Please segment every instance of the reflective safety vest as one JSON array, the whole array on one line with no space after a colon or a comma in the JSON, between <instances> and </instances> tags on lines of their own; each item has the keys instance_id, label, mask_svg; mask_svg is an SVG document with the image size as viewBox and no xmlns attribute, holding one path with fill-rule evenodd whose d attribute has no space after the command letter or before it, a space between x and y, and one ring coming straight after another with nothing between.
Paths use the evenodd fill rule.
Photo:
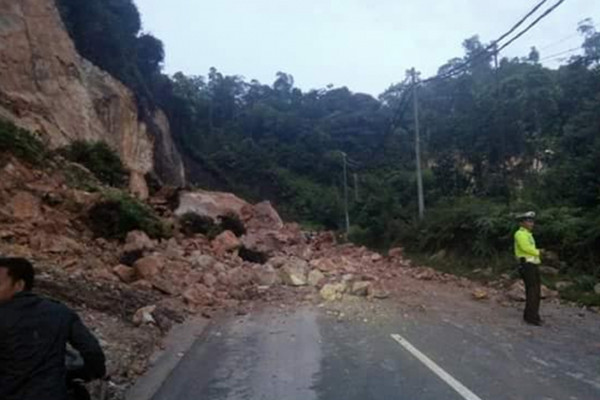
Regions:
<instances>
[{"instance_id":1,"label":"reflective safety vest","mask_svg":"<svg viewBox=\"0 0 600 400\"><path fill-rule=\"evenodd\" d=\"M540 251L536 247L535 239L530 231L523 227L522 227L514 234L514 249L515 255L518 260L524 258L526 262L537 264L541 263L540 255Z\"/></svg>"}]
</instances>

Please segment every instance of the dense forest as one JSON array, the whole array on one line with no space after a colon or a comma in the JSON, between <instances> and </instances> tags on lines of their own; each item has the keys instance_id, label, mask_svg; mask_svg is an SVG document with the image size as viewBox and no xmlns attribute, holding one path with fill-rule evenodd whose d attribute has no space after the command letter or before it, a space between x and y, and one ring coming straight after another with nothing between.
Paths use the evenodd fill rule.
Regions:
<instances>
[{"instance_id":1,"label":"dense forest","mask_svg":"<svg viewBox=\"0 0 600 400\"><path fill-rule=\"evenodd\" d=\"M315 228L344 229L343 151L348 156L350 239L379 249L400 243L412 252L435 253L442 249L454 255L489 260L509 254L514 212L532 209L540 214L537 236L542 247L556 251L565 262L561 267L600 275L600 62L600 34L589 19L578 26L582 42L582 55L573 56L558 69L548 69L539 62L545 56L534 49L522 58L501 58L495 64L493 51L476 36L463 41L464 53L440 67L440 74L466 64L460 73L450 78L423 82L419 87L426 214L424 221L417 220L412 86L407 82L393 85L377 98L334 86L305 92L294 86L293 76L280 71L271 85L245 79L241 76L226 76L212 68L207 76L165 75L161 69L164 56L162 42L141 30L140 16L132 0L57 0L61 15L81 54L125 83L135 92L142 110L160 107L167 113L177 144L185 157L191 183L199 187L232 191L253 200L265 198L272 200L285 217Z\"/></svg>"}]
</instances>

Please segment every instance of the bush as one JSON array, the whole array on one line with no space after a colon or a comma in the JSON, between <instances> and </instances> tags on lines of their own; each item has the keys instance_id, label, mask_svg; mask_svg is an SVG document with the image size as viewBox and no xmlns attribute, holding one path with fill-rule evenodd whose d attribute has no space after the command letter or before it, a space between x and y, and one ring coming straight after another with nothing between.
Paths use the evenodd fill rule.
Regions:
<instances>
[{"instance_id":1,"label":"bush","mask_svg":"<svg viewBox=\"0 0 600 400\"><path fill-rule=\"evenodd\" d=\"M472 198L463 198L431 211L423 224L415 226L401 239L410 250L421 252L436 252L440 250L449 250L458 255L463 256L489 258L510 250L512 243L512 236L517 226L507 207L490 202Z\"/></svg>"},{"instance_id":2,"label":"bush","mask_svg":"<svg viewBox=\"0 0 600 400\"><path fill-rule=\"evenodd\" d=\"M215 223L211 217L202 216L192 212L187 212L179 218L180 228L182 232L187 236L191 236L195 234L201 234L206 235L209 239L213 239L221 233L227 230L232 232L239 237L246 233L246 229L243 223L236 214L231 213L218 217L219 222Z\"/></svg>"},{"instance_id":3,"label":"bush","mask_svg":"<svg viewBox=\"0 0 600 400\"><path fill-rule=\"evenodd\" d=\"M181 230L186 236L193 236L194 234L213 235L218 228L214 221L210 217L202 216L192 212L188 212L181 216L179 219Z\"/></svg>"},{"instance_id":4,"label":"bush","mask_svg":"<svg viewBox=\"0 0 600 400\"><path fill-rule=\"evenodd\" d=\"M135 199L127 195L121 194L108 194L104 200L98 203L91 208L88 215L87 224L93 232L96 237L101 237L109 239L124 239L129 231L136 230L140 230L146 232L151 238L163 238L171 236L169 230L149 207Z\"/></svg>"},{"instance_id":5,"label":"bush","mask_svg":"<svg viewBox=\"0 0 600 400\"><path fill-rule=\"evenodd\" d=\"M33 165L40 165L45 161L48 155L44 145L35 135L28 131L19 128L7 121L0 120L0 153L6 153L11 154L23 161Z\"/></svg>"},{"instance_id":6,"label":"bush","mask_svg":"<svg viewBox=\"0 0 600 400\"><path fill-rule=\"evenodd\" d=\"M94 142L76 141L71 144L59 150L59 153L69 160L81 164L91 171L101 182L110 186L117 187L123 187L126 182L128 174L121 161L117 153L110 148L105 142Z\"/></svg>"},{"instance_id":7,"label":"bush","mask_svg":"<svg viewBox=\"0 0 600 400\"><path fill-rule=\"evenodd\" d=\"M229 213L224 216L219 216L219 225L222 231L228 230L234 233L238 237L240 237L246 233L246 229L244 224L236 214L232 213Z\"/></svg>"}]
</instances>

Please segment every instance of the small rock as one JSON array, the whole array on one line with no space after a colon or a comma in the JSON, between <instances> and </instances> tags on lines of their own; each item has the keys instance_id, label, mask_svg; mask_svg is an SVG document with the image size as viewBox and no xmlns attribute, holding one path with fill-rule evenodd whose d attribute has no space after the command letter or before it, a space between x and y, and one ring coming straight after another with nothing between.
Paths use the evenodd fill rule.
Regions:
<instances>
[{"instance_id":1,"label":"small rock","mask_svg":"<svg viewBox=\"0 0 600 400\"><path fill-rule=\"evenodd\" d=\"M130 287L146 291L152 290L153 287L152 283L144 279L140 279L132 283Z\"/></svg>"},{"instance_id":2,"label":"small rock","mask_svg":"<svg viewBox=\"0 0 600 400\"><path fill-rule=\"evenodd\" d=\"M310 265L315 268L318 269L323 272L328 272L336 270L337 266L337 263L333 260L329 258L323 257L325 258L314 259L310 261Z\"/></svg>"},{"instance_id":3,"label":"small rock","mask_svg":"<svg viewBox=\"0 0 600 400\"><path fill-rule=\"evenodd\" d=\"M325 279L325 275L320 271L321 270L315 269L309 273L308 278L308 282L309 286L315 287L320 285L319 284Z\"/></svg>"},{"instance_id":4,"label":"small rock","mask_svg":"<svg viewBox=\"0 0 600 400\"><path fill-rule=\"evenodd\" d=\"M194 268L205 269L209 269L213 267L215 265L216 261L212 256L203 254L201 254L192 258L191 261Z\"/></svg>"},{"instance_id":5,"label":"small rock","mask_svg":"<svg viewBox=\"0 0 600 400\"><path fill-rule=\"evenodd\" d=\"M28 192L24 191L19 191L11 197L7 208L11 211L13 216L18 219L39 219L42 215L41 202L39 198Z\"/></svg>"},{"instance_id":6,"label":"small rock","mask_svg":"<svg viewBox=\"0 0 600 400\"><path fill-rule=\"evenodd\" d=\"M445 259L447 254L446 250L442 249L443 250L440 250L429 258L432 260L441 260Z\"/></svg>"},{"instance_id":7,"label":"small rock","mask_svg":"<svg viewBox=\"0 0 600 400\"><path fill-rule=\"evenodd\" d=\"M424 268L420 271L418 272L413 276L417 279L427 281L435 279L436 273L433 269L429 268Z\"/></svg>"},{"instance_id":8,"label":"small rock","mask_svg":"<svg viewBox=\"0 0 600 400\"><path fill-rule=\"evenodd\" d=\"M557 298L559 297L559 293L557 291L549 289L549 288L544 285L542 285L541 288L541 298L544 299L550 299Z\"/></svg>"},{"instance_id":9,"label":"small rock","mask_svg":"<svg viewBox=\"0 0 600 400\"><path fill-rule=\"evenodd\" d=\"M142 307L136 311L133 317L132 321L136 326L140 326L146 324L155 324L156 322L152 314L156 309L155 304L150 306Z\"/></svg>"},{"instance_id":10,"label":"small rock","mask_svg":"<svg viewBox=\"0 0 600 400\"><path fill-rule=\"evenodd\" d=\"M569 281L560 281L555 284L556 289L560 291L564 290L574 285L574 283Z\"/></svg>"},{"instance_id":11,"label":"small rock","mask_svg":"<svg viewBox=\"0 0 600 400\"><path fill-rule=\"evenodd\" d=\"M372 282L366 281L359 281L353 283L351 288L350 293L355 296L360 296L364 297L368 295Z\"/></svg>"},{"instance_id":12,"label":"small rock","mask_svg":"<svg viewBox=\"0 0 600 400\"><path fill-rule=\"evenodd\" d=\"M381 260L382 260L383 257L379 253L375 253L371 255L370 260L373 262L377 262Z\"/></svg>"},{"instance_id":13,"label":"small rock","mask_svg":"<svg viewBox=\"0 0 600 400\"><path fill-rule=\"evenodd\" d=\"M401 258L403 255L404 251L402 247L395 247L397 248L393 248L388 251L388 256L391 258Z\"/></svg>"},{"instance_id":14,"label":"small rock","mask_svg":"<svg viewBox=\"0 0 600 400\"><path fill-rule=\"evenodd\" d=\"M293 286L304 286L308 284L308 274L309 264L304 260L295 257L291 257L280 270L280 275L283 282L288 285Z\"/></svg>"},{"instance_id":15,"label":"small rock","mask_svg":"<svg viewBox=\"0 0 600 400\"><path fill-rule=\"evenodd\" d=\"M186 303L194 305L207 304L211 303L212 299L212 295L204 285L199 284L186 290L182 295L183 298Z\"/></svg>"},{"instance_id":16,"label":"small rock","mask_svg":"<svg viewBox=\"0 0 600 400\"><path fill-rule=\"evenodd\" d=\"M213 287L218 281L218 280L214 274L210 273L205 273L202 278L203 283L207 286L209 287Z\"/></svg>"},{"instance_id":17,"label":"small rock","mask_svg":"<svg viewBox=\"0 0 600 400\"><path fill-rule=\"evenodd\" d=\"M510 287L506 294L509 299L516 301L524 301L526 300L525 289L523 282L519 281L517 281Z\"/></svg>"},{"instance_id":18,"label":"small rock","mask_svg":"<svg viewBox=\"0 0 600 400\"><path fill-rule=\"evenodd\" d=\"M240 240L236 237L234 233L230 231L225 231L218 235L212 242L212 247L214 252L219 255L223 255L229 252L236 250L240 248L242 244Z\"/></svg>"},{"instance_id":19,"label":"small rock","mask_svg":"<svg viewBox=\"0 0 600 400\"><path fill-rule=\"evenodd\" d=\"M131 283L135 281L136 275L136 271L132 268L121 264L116 266L115 266L112 271L122 282L127 283Z\"/></svg>"},{"instance_id":20,"label":"small rock","mask_svg":"<svg viewBox=\"0 0 600 400\"><path fill-rule=\"evenodd\" d=\"M554 276L559 274L559 270L557 268L546 266L540 266L539 269L540 273L547 275L551 275Z\"/></svg>"},{"instance_id":21,"label":"small rock","mask_svg":"<svg viewBox=\"0 0 600 400\"><path fill-rule=\"evenodd\" d=\"M137 230L129 232L126 237L125 244L123 250L124 253L134 252L138 251L141 252L153 250L155 248L155 244L148 236L145 232Z\"/></svg>"},{"instance_id":22,"label":"small rock","mask_svg":"<svg viewBox=\"0 0 600 400\"><path fill-rule=\"evenodd\" d=\"M167 295L175 295L178 291L174 284L165 279L159 279L154 279L152 282L153 288L154 288L160 292Z\"/></svg>"},{"instance_id":23,"label":"small rock","mask_svg":"<svg viewBox=\"0 0 600 400\"><path fill-rule=\"evenodd\" d=\"M382 282L376 282L369 286L368 291L368 297L376 299L385 299L389 297L391 293L387 290Z\"/></svg>"},{"instance_id":24,"label":"small rock","mask_svg":"<svg viewBox=\"0 0 600 400\"><path fill-rule=\"evenodd\" d=\"M270 258L268 262L269 265L273 266L273 268L278 269L282 267L287 261L288 260L286 257L280 256L277 256Z\"/></svg>"},{"instance_id":25,"label":"small rock","mask_svg":"<svg viewBox=\"0 0 600 400\"><path fill-rule=\"evenodd\" d=\"M274 285L279 282L279 277L277 271L270 265L256 265L253 269L254 276L253 280L259 285L269 287Z\"/></svg>"},{"instance_id":26,"label":"small rock","mask_svg":"<svg viewBox=\"0 0 600 400\"><path fill-rule=\"evenodd\" d=\"M489 298L489 296L488 292L483 289L479 288L476 288L472 293L473 298L477 300L481 300Z\"/></svg>"},{"instance_id":27,"label":"small rock","mask_svg":"<svg viewBox=\"0 0 600 400\"><path fill-rule=\"evenodd\" d=\"M327 301L333 301L341 299L343 295L347 288L347 285L344 283L330 284L323 285L323 287L320 292L322 298Z\"/></svg>"},{"instance_id":28,"label":"small rock","mask_svg":"<svg viewBox=\"0 0 600 400\"><path fill-rule=\"evenodd\" d=\"M165 260L160 256L150 256L144 257L138 260L134 264L134 268L136 272L137 276L143 279L148 279L153 277L158 274L165 264Z\"/></svg>"}]
</instances>

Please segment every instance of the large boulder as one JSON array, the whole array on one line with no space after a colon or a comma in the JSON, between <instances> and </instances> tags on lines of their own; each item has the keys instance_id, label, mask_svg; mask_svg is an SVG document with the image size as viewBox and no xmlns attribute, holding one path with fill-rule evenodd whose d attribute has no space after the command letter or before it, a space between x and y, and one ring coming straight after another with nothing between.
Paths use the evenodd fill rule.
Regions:
<instances>
[{"instance_id":1,"label":"large boulder","mask_svg":"<svg viewBox=\"0 0 600 400\"><path fill-rule=\"evenodd\" d=\"M306 248L306 240L299 227L294 224L286 224L280 229L273 229L249 230L242 238L242 243L245 248L255 252L261 253L270 258L276 255L284 254L291 255L301 255Z\"/></svg>"},{"instance_id":2,"label":"large boulder","mask_svg":"<svg viewBox=\"0 0 600 400\"><path fill-rule=\"evenodd\" d=\"M309 264L304 260L300 259L296 257L292 257L280 268L280 275L282 280L286 285L295 286L304 286L308 284L308 278Z\"/></svg>"},{"instance_id":3,"label":"large boulder","mask_svg":"<svg viewBox=\"0 0 600 400\"><path fill-rule=\"evenodd\" d=\"M284 224L281 218L275 209L274 209L269 201L264 201L253 206L250 208L243 209L245 215L251 216L246 225L249 230L279 230L283 228Z\"/></svg>"},{"instance_id":4,"label":"large boulder","mask_svg":"<svg viewBox=\"0 0 600 400\"><path fill-rule=\"evenodd\" d=\"M187 213L192 213L210 218L217 222L218 217L233 214L237 216L243 221L247 220L249 216L245 210L252 210L252 205L230 193L218 192L213 192L200 190L195 192L183 191L179 192L179 206L175 211L176 216L181 216Z\"/></svg>"}]
</instances>

